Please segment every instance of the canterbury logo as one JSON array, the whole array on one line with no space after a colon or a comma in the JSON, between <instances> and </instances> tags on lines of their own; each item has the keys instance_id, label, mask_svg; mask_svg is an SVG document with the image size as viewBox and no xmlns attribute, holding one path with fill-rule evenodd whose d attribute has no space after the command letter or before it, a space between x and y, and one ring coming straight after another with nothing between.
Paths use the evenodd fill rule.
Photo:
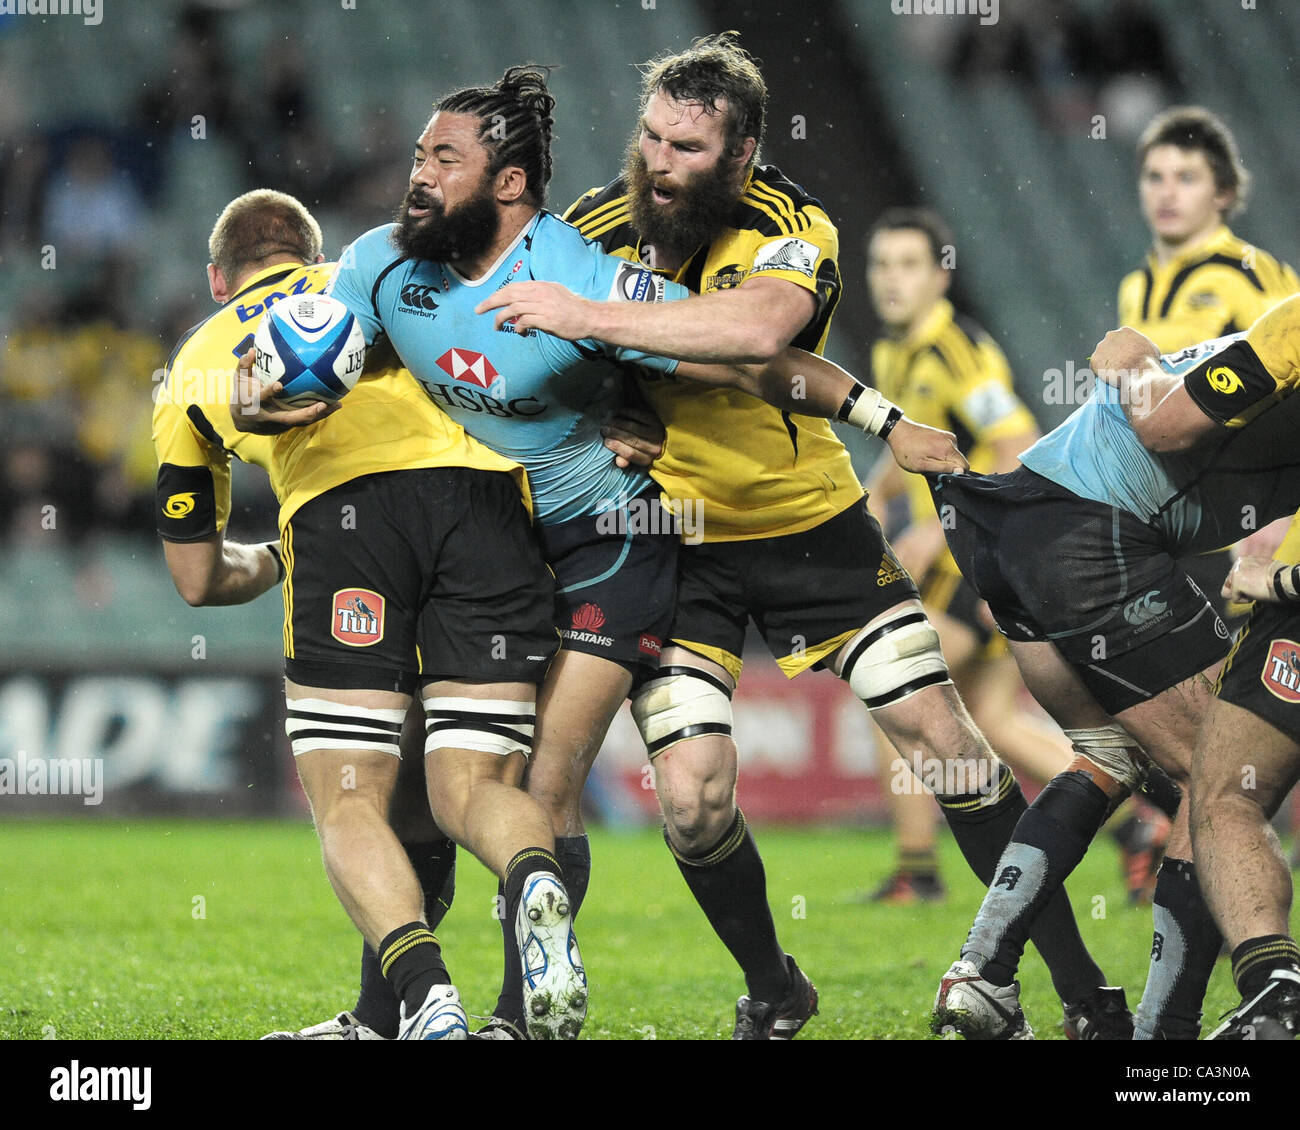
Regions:
<instances>
[{"instance_id":1,"label":"canterbury logo","mask_svg":"<svg viewBox=\"0 0 1300 1130\"><path fill-rule=\"evenodd\" d=\"M1237 374L1230 368L1221 366L1209 370L1208 380L1212 388L1221 394L1228 395L1243 389L1243 383Z\"/></svg>"},{"instance_id":2,"label":"canterbury logo","mask_svg":"<svg viewBox=\"0 0 1300 1130\"><path fill-rule=\"evenodd\" d=\"M409 307L431 311L437 309L437 303L432 296L438 292L434 286L408 283L402 287L400 294L400 300L402 304Z\"/></svg>"},{"instance_id":3,"label":"canterbury logo","mask_svg":"<svg viewBox=\"0 0 1300 1130\"><path fill-rule=\"evenodd\" d=\"M163 512L166 517L177 519L185 517L192 512L196 504L194 492L184 492L174 494L168 497L163 507Z\"/></svg>"},{"instance_id":4,"label":"canterbury logo","mask_svg":"<svg viewBox=\"0 0 1300 1130\"><path fill-rule=\"evenodd\" d=\"M1015 866L1006 866L1001 871L993 885L995 888L1003 886L1009 891L1013 890L1022 876L1022 868Z\"/></svg>"},{"instance_id":5,"label":"canterbury logo","mask_svg":"<svg viewBox=\"0 0 1300 1130\"><path fill-rule=\"evenodd\" d=\"M1153 932L1153 942L1150 957L1154 961L1161 961L1163 954L1164 936L1158 932Z\"/></svg>"},{"instance_id":6,"label":"canterbury logo","mask_svg":"<svg viewBox=\"0 0 1300 1130\"><path fill-rule=\"evenodd\" d=\"M1135 626L1140 626L1150 623L1165 613L1168 608L1168 603L1157 599L1159 590L1152 590L1140 598L1130 602L1123 608L1123 616L1128 623Z\"/></svg>"}]
</instances>

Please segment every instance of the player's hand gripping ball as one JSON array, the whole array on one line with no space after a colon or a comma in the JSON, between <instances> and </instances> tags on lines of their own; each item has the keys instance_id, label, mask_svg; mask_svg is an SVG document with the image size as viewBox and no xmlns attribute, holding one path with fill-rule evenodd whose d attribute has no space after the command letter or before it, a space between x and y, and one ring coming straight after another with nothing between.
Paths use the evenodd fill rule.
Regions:
<instances>
[{"instance_id":1,"label":"player's hand gripping ball","mask_svg":"<svg viewBox=\"0 0 1300 1130\"><path fill-rule=\"evenodd\" d=\"M278 300L263 317L254 336L254 371L264 389L279 381L284 387L271 403L277 408L301 408L317 402L336 403L354 386L363 369L366 348L362 327L344 303L327 295L315 293L289 296Z\"/></svg>"}]
</instances>

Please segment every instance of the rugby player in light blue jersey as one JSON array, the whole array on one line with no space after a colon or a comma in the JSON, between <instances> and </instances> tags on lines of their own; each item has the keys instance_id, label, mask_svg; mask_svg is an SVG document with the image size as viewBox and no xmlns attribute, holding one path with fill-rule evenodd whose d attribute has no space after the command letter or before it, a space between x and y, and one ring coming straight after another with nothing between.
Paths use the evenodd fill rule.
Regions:
<instances>
[{"instance_id":1,"label":"rugby player in light blue jersey","mask_svg":"<svg viewBox=\"0 0 1300 1130\"><path fill-rule=\"evenodd\" d=\"M1029 689L1072 739L1077 756L1072 765L1049 784L1021 818L957 962L944 974L936 1001L936 1025L951 1024L970 1038L1021 1038L1029 1029L1019 1005L1015 975L1030 924L1043 902L1068 877L1113 806L1140 782L1147 755L1187 789L1195 738L1229 642L1227 629L1177 559L1234 543L1249 531L1296 510L1300 480L1277 472L1292 462L1288 413L1278 412L1194 450L1159 454L1149 451L1134 432L1124 399L1149 385L1099 383L1072 416L1020 456L1023 467L1005 475L938 476L932 492L957 565L987 603L1010 644ZM1196 884L1186 800L1179 809L1154 896L1155 939L1146 989L1136 1020L1135 1038L1196 1039L1201 1003L1222 939ZM1169 377L1226 382L1228 370L1215 362L1243 335L1231 335L1159 358ZM1103 341L1095 359L1101 370L1109 346Z\"/></svg>"},{"instance_id":2,"label":"rugby player in light blue jersey","mask_svg":"<svg viewBox=\"0 0 1300 1130\"><path fill-rule=\"evenodd\" d=\"M432 399L477 439L526 467L542 551L556 578L555 621L563 640L538 697L538 721L528 769L528 792L549 808L552 798L578 794L613 715L636 682L653 672L674 610L677 538L697 532L662 505L647 473L612 463L601 433L601 417L624 404L625 365L642 365L668 375L726 384L759 394L783 410L849 418L869 431L896 420L887 440L895 458L908 471L954 470L966 466L949 434L914 424L828 362L792 349L764 369L683 364L595 341L568 342L548 335L497 330L494 315L472 313L485 297L513 280L555 281L585 297L605 301L657 301L685 297L688 291L633 263L610 257L543 208L549 178L552 99L539 68L511 68L494 86L458 91L440 100L419 142L398 222L362 235L344 254L330 291L358 315L369 343L385 336ZM522 978L509 974L506 984L523 988L481 1035L509 1040L536 1026L525 1005L532 981L565 962L563 953L544 960L523 923L515 933L520 882L534 862L505 878L507 962L523 963ZM555 862L562 869L569 915L577 914L587 883L591 860L579 816L556 828ZM326 414L317 407L280 413L266 409L237 421L244 429L310 423ZM861 395L874 409L851 414Z\"/></svg>"}]
</instances>

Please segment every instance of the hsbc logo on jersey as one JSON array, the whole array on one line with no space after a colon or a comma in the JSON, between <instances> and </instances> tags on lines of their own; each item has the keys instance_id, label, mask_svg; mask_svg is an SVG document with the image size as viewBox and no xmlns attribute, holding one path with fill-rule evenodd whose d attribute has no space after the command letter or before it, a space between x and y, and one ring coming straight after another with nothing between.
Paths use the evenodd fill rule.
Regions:
<instances>
[{"instance_id":1,"label":"hsbc logo on jersey","mask_svg":"<svg viewBox=\"0 0 1300 1130\"><path fill-rule=\"evenodd\" d=\"M383 640L385 598L372 590L349 588L336 592L333 600L331 634L336 640L347 645L359 647L370 646Z\"/></svg>"},{"instance_id":2,"label":"hsbc logo on jersey","mask_svg":"<svg viewBox=\"0 0 1300 1130\"><path fill-rule=\"evenodd\" d=\"M1261 681L1270 693L1289 703L1300 703L1300 644L1288 639L1277 639L1272 642L1261 673Z\"/></svg>"},{"instance_id":3,"label":"hsbc logo on jersey","mask_svg":"<svg viewBox=\"0 0 1300 1130\"><path fill-rule=\"evenodd\" d=\"M574 642L594 644L607 648L613 645L613 638L599 634L599 629L604 625L606 617L602 609L595 603L589 602L582 605L573 612L570 628L562 630L561 634L564 639Z\"/></svg>"},{"instance_id":4,"label":"hsbc logo on jersey","mask_svg":"<svg viewBox=\"0 0 1300 1130\"><path fill-rule=\"evenodd\" d=\"M436 360L436 364L456 380L475 384L485 389L490 387L499 374L485 355L472 350L451 348Z\"/></svg>"}]
</instances>

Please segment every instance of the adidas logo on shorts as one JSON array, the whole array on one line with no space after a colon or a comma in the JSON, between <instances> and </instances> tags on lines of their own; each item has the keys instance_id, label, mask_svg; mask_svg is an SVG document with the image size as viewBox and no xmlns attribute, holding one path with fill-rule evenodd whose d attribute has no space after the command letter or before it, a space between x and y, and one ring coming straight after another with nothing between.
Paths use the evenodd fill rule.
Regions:
<instances>
[{"instance_id":1,"label":"adidas logo on shorts","mask_svg":"<svg viewBox=\"0 0 1300 1130\"><path fill-rule=\"evenodd\" d=\"M901 566L887 556L883 556L877 572L876 582L879 587L883 587L895 582L905 580L907 575Z\"/></svg>"}]
</instances>

